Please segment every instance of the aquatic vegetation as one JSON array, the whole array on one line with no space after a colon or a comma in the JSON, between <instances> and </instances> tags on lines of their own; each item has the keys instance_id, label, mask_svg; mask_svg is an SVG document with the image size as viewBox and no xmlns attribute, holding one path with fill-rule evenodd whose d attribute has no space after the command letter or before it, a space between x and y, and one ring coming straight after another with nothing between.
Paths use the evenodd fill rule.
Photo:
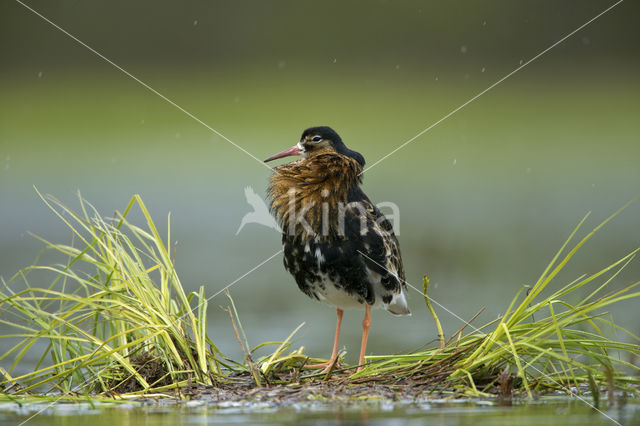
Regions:
<instances>
[{"instance_id":1,"label":"aquatic vegetation","mask_svg":"<svg viewBox=\"0 0 640 426\"><path fill-rule=\"evenodd\" d=\"M324 360L312 359L300 348L292 348L291 340L303 323L282 342L267 342L250 349L235 304L229 295L229 316L246 359L234 362L223 355L207 332L205 288L189 294L185 293L172 262L169 224L164 241L140 197L135 195L122 212L107 220L80 196L80 212L73 211L51 196L41 196L46 204L74 234L72 245L56 244L43 240L46 250L64 256L65 263L29 266L4 283L0 292L0 323L15 330L0 337L8 348L0 357L0 361L11 362L10 368L0 370L0 388L3 399L63 396L93 397L116 396L123 398L162 392L204 388L254 387L279 385L331 386L331 382L366 387L373 384L407 392L509 397L513 395L530 396L558 390L570 394L589 392L596 401L603 388L637 394L640 384L640 367L631 360L640 356L640 339L617 325L607 310L619 302L640 297L636 282L618 290L608 292L608 287L638 253L637 249L595 273L582 276L556 290L555 278L585 243L627 205L615 213L569 248L588 217L582 219L533 286L521 288L500 318L481 327L473 326L474 317L447 339L429 299L427 277L423 287L428 310L438 326L439 340L437 346L409 353L366 357L367 364L358 373L353 366L335 367L325 374L304 367ZM31 372L14 374L26 353L43 350ZM131 224L130 218L137 206L145 226ZM270 346L275 348L269 355L254 359L256 350ZM49 286L33 286L31 282L49 280Z\"/></svg>"},{"instance_id":2,"label":"aquatic vegetation","mask_svg":"<svg viewBox=\"0 0 640 426\"><path fill-rule=\"evenodd\" d=\"M616 276L633 260L640 249L635 250L595 273L582 276L545 297L539 297L567 263L593 235L622 210L625 206L590 232L565 254L568 246L588 217L583 218L553 258L535 284L529 288L522 287L500 318L479 328L468 324L472 331L465 336L461 336L462 330L456 332L445 346L405 355L368 357L373 362L360 373L354 374L351 378L387 377L392 381L410 380L431 382L435 373L439 376L445 375L447 386L471 395L501 394L510 396L512 390L521 389L529 398L535 393L559 390L571 393L587 388L596 396L601 386L637 393L640 380L640 367L629 360L640 356L640 339L627 330L616 325L612 317L605 309L619 302L640 297L640 292L634 290L640 283L636 282L616 291L604 292ZM574 305L566 301L569 295L580 294L587 290L589 294ZM618 340L618 333L628 336L629 343Z\"/></svg>"},{"instance_id":3,"label":"aquatic vegetation","mask_svg":"<svg viewBox=\"0 0 640 426\"><path fill-rule=\"evenodd\" d=\"M6 392L25 393L36 390L83 393L170 389L185 384L191 379L209 385L221 374L220 353L206 333L206 300L203 287L196 293L186 294L175 271L171 258L169 225L167 243L163 242L140 196L133 196L122 214L111 220L103 219L88 202L80 197L80 213L74 212L51 196L41 197L46 204L70 228L74 237L74 245L55 244L42 240L46 248L66 256L69 260L64 264L29 266L4 283L0 296L0 322L15 329L15 333L1 336L4 341L17 340L0 358L4 360L14 357L12 365L0 381ZM36 341L48 341L47 346L32 372L11 378L12 371L29 350L35 350ZM132 224L126 219L134 206L138 206L146 223L146 230ZM31 286L31 277L37 273L53 278L47 287ZM12 290L22 283L21 290Z\"/></svg>"}]
</instances>

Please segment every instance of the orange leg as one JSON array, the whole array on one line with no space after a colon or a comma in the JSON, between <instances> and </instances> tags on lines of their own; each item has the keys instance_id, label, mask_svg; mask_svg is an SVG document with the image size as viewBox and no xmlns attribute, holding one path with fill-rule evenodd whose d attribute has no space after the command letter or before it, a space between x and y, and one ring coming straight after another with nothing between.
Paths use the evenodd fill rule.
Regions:
<instances>
[{"instance_id":1,"label":"orange leg","mask_svg":"<svg viewBox=\"0 0 640 426\"><path fill-rule=\"evenodd\" d=\"M328 363L316 364L312 365L308 365L307 368L316 368L325 367L324 372L327 372L335 362L338 356L338 345L342 319L343 315L343 310L336 308L337 318L337 322L335 335L332 353L331 357Z\"/></svg>"},{"instance_id":2,"label":"orange leg","mask_svg":"<svg viewBox=\"0 0 640 426\"><path fill-rule=\"evenodd\" d=\"M359 365L357 371L362 371L364 364L364 359L368 337L370 326L371 325L370 306L367 304L365 307L365 316L362 322L363 330L361 348L360 352Z\"/></svg>"},{"instance_id":3,"label":"orange leg","mask_svg":"<svg viewBox=\"0 0 640 426\"><path fill-rule=\"evenodd\" d=\"M337 349L338 351L338 347L339 337L341 325L343 314L343 310L342 310L338 308L336 310L337 316L336 333L335 331L334 343L332 353L330 360L330 365L334 363L337 358L338 354Z\"/></svg>"}]
</instances>

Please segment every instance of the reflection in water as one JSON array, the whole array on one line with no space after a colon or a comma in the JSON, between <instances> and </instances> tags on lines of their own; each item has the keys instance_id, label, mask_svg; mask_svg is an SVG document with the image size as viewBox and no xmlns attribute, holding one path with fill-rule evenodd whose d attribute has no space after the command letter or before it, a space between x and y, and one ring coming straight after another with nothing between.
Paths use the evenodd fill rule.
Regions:
<instances>
[{"instance_id":1,"label":"reflection in water","mask_svg":"<svg viewBox=\"0 0 640 426\"><path fill-rule=\"evenodd\" d=\"M560 398L532 404L515 404L511 407L498 406L486 401L431 402L412 403L370 402L347 403L330 405L321 403L306 403L300 406L278 407L263 403L253 405L226 403L218 405L208 405L201 401L193 401L180 404L153 402L142 404L123 403L112 406L81 404L55 404L34 417L33 415L47 406L40 404L28 404L20 408L14 404L0 405L0 421L4 424L18 424L31 417L29 425L63 424L69 426L90 424L94 426L139 425L236 424L234 423L286 425L327 424L354 425L360 424L381 425L417 425L421 424L462 425L490 424L495 425L564 425L569 424L610 425L613 420L624 426L638 424L640 405L632 403L599 412L579 401Z\"/></svg>"}]
</instances>

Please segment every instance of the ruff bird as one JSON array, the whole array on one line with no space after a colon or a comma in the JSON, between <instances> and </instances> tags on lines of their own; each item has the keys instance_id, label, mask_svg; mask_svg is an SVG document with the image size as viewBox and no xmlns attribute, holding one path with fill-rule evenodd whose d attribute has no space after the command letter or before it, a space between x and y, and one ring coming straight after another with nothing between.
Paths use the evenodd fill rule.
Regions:
<instances>
[{"instance_id":1,"label":"ruff bird","mask_svg":"<svg viewBox=\"0 0 640 426\"><path fill-rule=\"evenodd\" d=\"M371 320L370 307L382 307L394 315L410 315L405 295L406 285L399 244L391 224L360 188L365 160L361 154L347 148L339 135L328 126L307 128L296 145L266 159L265 162L289 156L302 156L297 160L275 167L268 189L270 208L282 230L282 241L284 248L284 266L293 276L300 290L313 299L327 302L336 307L337 323L330 361L313 367L329 369L337 362L339 334L344 309L353 308L365 309L358 372L363 366Z\"/></svg>"}]
</instances>

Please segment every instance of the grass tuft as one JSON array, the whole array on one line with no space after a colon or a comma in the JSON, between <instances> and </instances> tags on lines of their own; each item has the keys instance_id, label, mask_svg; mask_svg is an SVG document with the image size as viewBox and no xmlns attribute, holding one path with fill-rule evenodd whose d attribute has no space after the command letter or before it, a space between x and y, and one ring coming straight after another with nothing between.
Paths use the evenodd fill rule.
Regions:
<instances>
[{"instance_id":1,"label":"grass tuft","mask_svg":"<svg viewBox=\"0 0 640 426\"><path fill-rule=\"evenodd\" d=\"M571 247L571 243L588 217L583 218L531 288L522 285L501 317L479 328L471 325L484 308L447 339L427 295L428 277L423 280L425 303L438 328L439 346L400 355L368 356L366 366L357 373L353 367L332 368L328 373L305 370L305 365L325 361L308 357L303 348L291 349L291 341L301 324L282 342L264 342L251 350L236 307L230 295L229 317L245 357L241 363L226 359L207 334L205 289L187 294L183 289L171 259L169 222L165 244L140 197L134 195L124 210L107 221L79 195L80 213L73 211L51 196L39 196L73 233L72 245L55 244L41 239L47 249L66 260L60 264L28 266L10 279L0 290L0 324L14 332L0 336L8 348L0 357L0 361L10 362L10 368L0 370L0 390L5 399L19 402L36 396L74 398L100 395L124 398L162 394L193 385L258 387L278 384L329 383L337 376L341 384L379 384L425 392L451 393L479 397L494 395L505 399L517 394L531 398L540 393L562 391L570 394L589 392L597 405L606 391L610 399L616 390L639 395L640 367L631 360L640 357L640 338L615 324L608 310L618 302L639 298L638 281L618 290L606 290L639 252L639 248L591 275L585 275L557 289L555 278L588 240L623 209L613 214ZM31 372L16 373L26 354L42 353ZM136 226L127 219L136 208L141 214L144 226ZM256 358L256 350L274 346L271 354ZM40 282L49 282L46 286L31 286L33 275Z\"/></svg>"},{"instance_id":2,"label":"grass tuft","mask_svg":"<svg viewBox=\"0 0 640 426\"><path fill-rule=\"evenodd\" d=\"M206 334L206 315L207 301L202 287L197 293L186 294L171 262L169 222L167 226L167 244L163 241L146 207L138 195L133 196L123 212L111 220L104 220L91 205L79 195L80 213L76 213L51 196L41 196L44 202L71 230L75 244L71 246L52 243L40 238L48 250L61 254L67 259L66 263L45 266L35 265L24 269L9 280L0 292L0 323L13 329L14 333L0 336L2 340L13 339L18 342L0 356L0 361L13 357L12 365L0 380L0 388L19 383L21 387L14 393L25 393L36 390L45 392L82 393L90 392L117 393L175 388L187 380L210 385L221 375L219 351ZM45 344L43 353L32 372L11 377L13 371L28 351L38 351L36 343ZM126 219L134 207L138 208L145 220L145 228L134 225ZM35 273L40 280L53 276L48 286L33 286L29 283Z\"/></svg>"},{"instance_id":3,"label":"grass tuft","mask_svg":"<svg viewBox=\"0 0 640 426\"><path fill-rule=\"evenodd\" d=\"M583 276L544 297L541 294L580 248L599 230L625 208L627 204L600 224L569 250L567 248L587 218L583 218L553 258L533 287L523 297L524 285L518 292L500 319L480 327L451 343L456 334L449 339L447 346L401 355L367 357L372 362L360 372L352 375L353 379L365 380L375 377L391 382L413 381L420 383L432 382L432 376L446 378L444 387L471 395L504 394L505 388L519 390L529 397L536 393L558 390L572 394L590 389L596 398L600 395L593 390L606 387L638 394L640 366L629 361L640 356L640 346L638 337L616 325L606 309L620 302L640 297L640 292L634 290L640 282L633 283L622 289L603 294L614 279L635 257L640 249L635 250L593 274ZM567 298L587 291L588 295L575 304L568 303ZM630 342L622 342L616 336L621 331ZM425 291L426 305L437 319L431 308ZM507 380L510 371L513 378ZM428 282L425 277L425 290Z\"/></svg>"}]
</instances>

